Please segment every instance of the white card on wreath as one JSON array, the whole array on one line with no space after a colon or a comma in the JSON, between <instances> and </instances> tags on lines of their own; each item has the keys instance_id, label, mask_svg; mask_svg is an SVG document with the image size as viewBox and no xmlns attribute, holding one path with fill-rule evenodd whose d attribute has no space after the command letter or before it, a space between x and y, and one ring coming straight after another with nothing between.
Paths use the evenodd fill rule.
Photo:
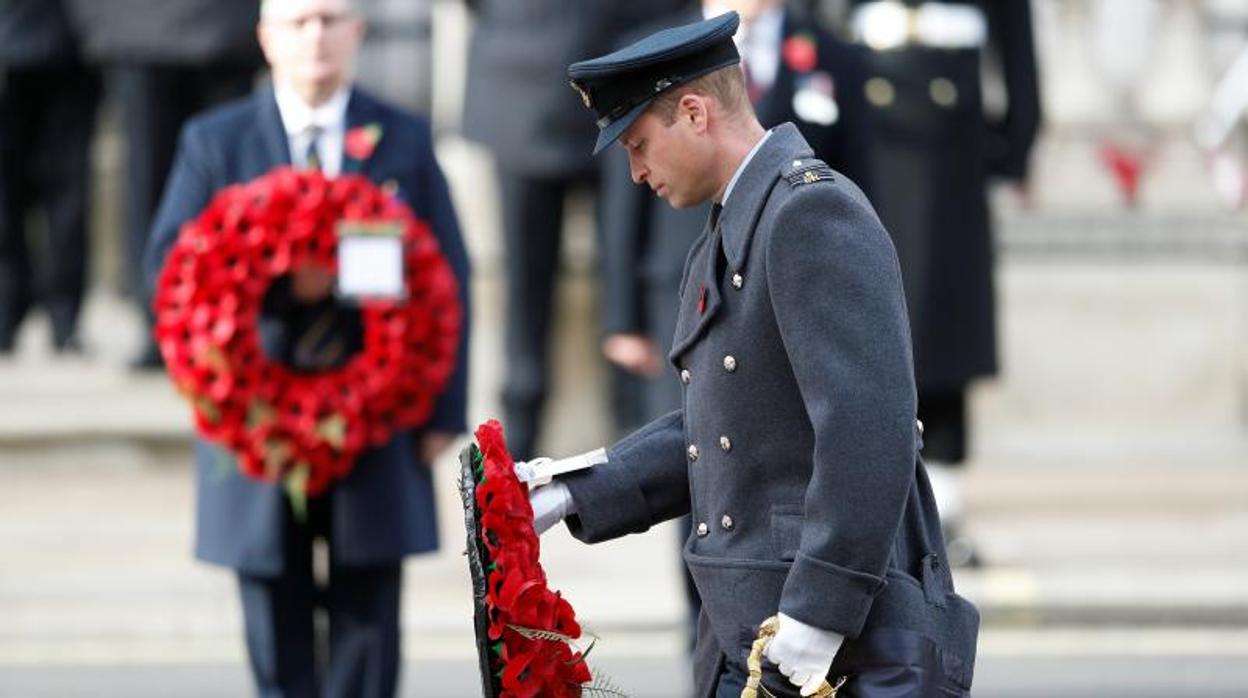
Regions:
<instances>
[{"instance_id":1,"label":"white card on wreath","mask_svg":"<svg viewBox=\"0 0 1248 698\"><path fill-rule=\"evenodd\" d=\"M402 299L405 295L401 226L389 224L365 224L352 222L341 224L339 228L338 267L337 293L340 297L356 299Z\"/></svg>"}]
</instances>

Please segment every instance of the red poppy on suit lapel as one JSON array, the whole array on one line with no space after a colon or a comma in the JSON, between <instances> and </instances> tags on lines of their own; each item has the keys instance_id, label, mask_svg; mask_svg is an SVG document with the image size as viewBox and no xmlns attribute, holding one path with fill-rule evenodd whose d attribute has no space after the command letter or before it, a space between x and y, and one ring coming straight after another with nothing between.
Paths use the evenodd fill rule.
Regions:
<instances>
[{"instance_id":1,"label":"red poppy on suit lapel","mask_svg":"<svg viewBox=\"0 0 1248 698\"><path fill-rule=\"evenodd\" d=\"M809 72L817 66L818 59L816 42L811 34L803 32L787 37L782 46L782 54L786 64L791 70L800 73Z\"/></svg>"},{"instance_id":2,"label":"red poppy on suit lapel","mask_svg":"<svg viewBox=\"0 0 1248 698\"><path fill-rule=\"evenodd\" d=\"M345 133L344 148L345 153L350 159L362 162L370 158L382 137L383 131L380 124L374 123L368 125L352 128Z\"/></svg>"}]
</instances>

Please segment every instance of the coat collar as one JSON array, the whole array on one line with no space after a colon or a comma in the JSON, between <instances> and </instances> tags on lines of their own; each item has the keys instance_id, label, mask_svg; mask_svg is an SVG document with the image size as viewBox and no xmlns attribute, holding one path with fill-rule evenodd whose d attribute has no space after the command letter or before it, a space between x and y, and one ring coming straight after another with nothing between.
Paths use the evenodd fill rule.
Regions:
<instances>
[{"instance_id":1,"label":"coat collar","mask_svg":"<svg viewBox=\"0 0 1248 698\"><path fill-rule=\"evenodd\" d=\"M723 248L729 267L729 273L737 273L744 267L755 226L775 183L779 179L782 167L791 160L809 157L814 154L793 123L786 123L776 127L741 173L719 217L719 225Z\"/></svg>"},{"instance_id":2,"label":"coat collar","mask_svg":"<svg viewBox=\"0 0 1248 698\"><path fill-rule=\"evenodd\" d=\"M274 90L271 86L258 92L258 124L267 159L272 167L292 163L288 138L277 103ZM375 100L357 88L352 88L346 107L345 134L350 134L354 129L383 125L383 114ZM342 173L358 172L371 175L373 165L376 160L376 153L363 160L356 160L344 153Z\"/></svg>"}]
</instances>

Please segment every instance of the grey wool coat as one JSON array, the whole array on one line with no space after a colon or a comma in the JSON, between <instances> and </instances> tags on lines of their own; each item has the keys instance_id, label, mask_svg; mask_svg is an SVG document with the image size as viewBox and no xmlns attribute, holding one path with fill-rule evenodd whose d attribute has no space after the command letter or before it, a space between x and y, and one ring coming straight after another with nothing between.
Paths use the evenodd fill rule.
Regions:
<instances>
[{"instance_id":1,"label":"grey wool coat","mask_svg":"<svg viewBox=\"0 0 1248 698\"><path fill-rule=\"evenodd\" d=\"M565 477L578 513L567 521L574 536L591 543L646 530L654 524L692 511L694 525L683 554L704 601L694 671L698 695L712 696L723 661L743 665L758 624L776 611L847 637L829 675L849 677L849 695L879 695L902 679L908 695L965 695L970 691L979 615L971 604L954 593L931 491L918 452L921 447L906 308L897 258L888 236L860 189L814 156L793 124L777 127L743 170L726 204L690 251L681 288L679 317L670 358L683 385L683 408L651 422L608 449L609 463Z\"/></svg>"}]
</instances>

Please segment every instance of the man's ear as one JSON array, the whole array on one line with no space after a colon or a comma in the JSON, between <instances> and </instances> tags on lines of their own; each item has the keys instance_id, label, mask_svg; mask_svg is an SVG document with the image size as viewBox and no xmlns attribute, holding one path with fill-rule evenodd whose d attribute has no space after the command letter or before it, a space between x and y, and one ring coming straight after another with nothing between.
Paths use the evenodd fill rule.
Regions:
<instances>
[{"instance_id":1,"label":"man's ear","mask_svg":"<svg viewBox=\"0 0 1248 698\"><path fill-rule=\"evenodd\" d=\"M705 132L709 125L709 105L706 98L697 94L690 93L683 96L678 104L678 118L688 121L697 133Z\"/></svg>"}]
</instances>

